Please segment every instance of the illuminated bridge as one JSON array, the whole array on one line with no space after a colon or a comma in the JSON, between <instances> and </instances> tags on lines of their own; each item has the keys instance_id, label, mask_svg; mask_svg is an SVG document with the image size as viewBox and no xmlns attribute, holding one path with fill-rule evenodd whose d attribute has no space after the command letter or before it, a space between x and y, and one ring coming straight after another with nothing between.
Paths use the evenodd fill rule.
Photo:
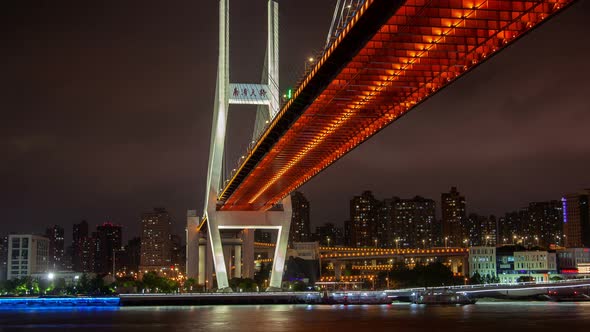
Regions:
<instances>
[{"instance_id":1,"label":"illuminated bridge","mask_svg":"<svg viewBox=\"0 0 590 332\"><path fill-rule=\"evenodd\" d=\"M278 3L269 0L268 83L271 99L260 103L269 106L268 124L243 157L239 166L226 180L222 178L220 169L224 146L227 111L232 102L231 95L241 91L241 85L229 83L228 40L228 0L220 0L220 53L205 213L219 288L227 287L227 278L219 233L220 229L274 228L280 230L270 286L278 287L283 269L290 214L290 193L350 151L421 103L571 4L573 0L488 1L482 0L376 0L356 1L359 5L345 27L338 33L294 92L292 98L279 108L277 104L277 88L270 83L278 81L278 36Z\"/></svg>"}]
</instances>

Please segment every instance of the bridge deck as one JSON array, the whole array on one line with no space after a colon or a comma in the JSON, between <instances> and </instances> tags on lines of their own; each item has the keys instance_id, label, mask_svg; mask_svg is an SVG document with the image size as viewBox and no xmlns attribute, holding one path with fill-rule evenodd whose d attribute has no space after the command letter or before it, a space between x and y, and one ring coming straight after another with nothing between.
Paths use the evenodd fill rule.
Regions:
<instances>
[{"instance_id":1,"label":"bridge deck","mask_svg":"<svg viewBox=\"0 0 590 332\"><path fill-rule=\"evenodd\" d=\"M492 56L573 1L569 0L494 1L472 0L442 0L438 1L418 0L397 1L387 0L367 0L351 23L319 61L294 94L294 98L285 105L227 184L218 198L221 210L266 210L274 204L354 148L472 68Z\"/></svg>"}]
</instances>

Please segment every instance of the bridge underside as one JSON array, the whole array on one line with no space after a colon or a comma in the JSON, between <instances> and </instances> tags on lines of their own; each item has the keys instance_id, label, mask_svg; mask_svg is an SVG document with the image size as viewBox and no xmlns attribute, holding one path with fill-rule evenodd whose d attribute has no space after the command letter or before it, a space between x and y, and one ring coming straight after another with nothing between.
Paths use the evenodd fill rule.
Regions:
<instances>
[{"instance_id":1,"label":"bridge underside","mask_svg":"<svg viewBox=\"0 0 590 332\"><path fill-rule=\"evenodd\" d=\"M498 1L464 0L415 1L368 0L351 23L327 51L272 122L218 197L220 210L266 210L338 159L429 97L571 3L574 0Z\"/></svg>"}]
</instances>

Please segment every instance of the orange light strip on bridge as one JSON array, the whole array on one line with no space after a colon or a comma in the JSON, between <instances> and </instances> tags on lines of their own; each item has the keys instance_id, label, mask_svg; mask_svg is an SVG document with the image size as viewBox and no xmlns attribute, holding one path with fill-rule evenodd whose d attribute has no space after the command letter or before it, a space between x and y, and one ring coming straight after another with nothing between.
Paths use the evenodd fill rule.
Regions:
<instances>
[{"instance_id":1,"label":"orange light strip on bridge","mask_svg":"<svg viewBox=\"0 0 590 332\"><path fill-rule=\"evenodd\" d=\"M452 255L459 254L463 255L468 253L470 249L464 248L448 248L446 249L406 249L374 250L368 250L339 253L322 254L320 258L353 258L372 257L381 256L404 255Z\"/></svg>"},{"instance_id":2,"label":"orange light strip on bridge","mask_svg":"<svg viewBox=\"0 0 590 332\"><path fill-rule=\"evenodd\" d=\"M345 65L264 156L221 206L222 210L266 210L335 161L463 74L502 49L572 1L573 0L487 1L447 0L435 1L413 0L404 2L387 21ZM308 84L316 72L329 63L325 54L303 84ZM382 1L368 1L362 13ZM362 12L352 21L360 30ZM277 118L286 114L293 101L285 106ZM340 39L328 51L333 52L340 46Z\"/></svg>"}]
</instances>

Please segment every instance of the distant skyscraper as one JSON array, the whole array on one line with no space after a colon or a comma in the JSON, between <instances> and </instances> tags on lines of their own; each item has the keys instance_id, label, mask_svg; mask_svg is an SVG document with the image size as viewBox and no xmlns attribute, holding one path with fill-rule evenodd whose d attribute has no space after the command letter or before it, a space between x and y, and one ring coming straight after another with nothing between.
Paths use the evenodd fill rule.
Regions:
<instances>
[{"instance_id":1,"label":"distant skyscraper","mask_svg":"<svg viewBox=\"0 0 590 332\"><path fill-rule=\"evenodd\" d=\"M590 194L590 189L586 189L579 193L566 195L562 198L563 218L563 227L565 238L565 247L590 247L590 206L589 202Z\"/></svg>"},{"instance_id":2,"label":"distant skyscraper","mask_svg":"<svg viewBox=\"0 0 590 332\"><path fill-rule=\"evenodd\" d=\"M291 194L292 208L292 218L289 235L289 243L298 242L305 242L310 240L310 206L309 202L301 192L296 191Z\"/></svg>"},{"instance_id":3,"label":"distant skyscraper","mask_svg":"<svg viewBox=\"0 0 590 332\"><path fill-rule=\"evenodd\" d=\"M347 228L346 234L348 238L346 242L351 246L356 247L372 247L378 245L378 238L376 233L378 214L378 207L380 202L372 195L371 191L366 191L360 196L355 196L350 202L350 219L345 227Z\"/></svg>"},{"instance_id":4,"label":"distant skyscraper","mask_svg":"<svg viewBox=\"0 0 590 332\"><path fill-rule=\"evenodd\" d=\"M404 247L421 248L433 246L437 241L433 236L435 232L435 204L434 200L417 196L411 199L406 199L394 198L392 201L392 213L393 219L392 234L395 247L401 248Z\"/></svg>"},{"instance_id":5,"label":"distant skyscraper","mask_svg":"<svg viewBox=\"0 0 590 332\"><path fill-rule=\"evenodd\" d=\"M20 235L11 234L8 238L8 246L9 254L7 279L11 280L14 279L29 276L34 273L42 273L48 271L49 255L49 239L40 236L32 235Z\"/></svg>"},{"instance_id":6,"label":"distant skyscraper","mask_svg":"<svg viewBox=\"0 0 590 332\"><path fill-rule=\"evenodd\" d=\"M95 264L97 273L110 273L113 269L113 263L114 255L122 248L122 230L121 226L107 222L102 225L97 226L95 245L96 243Z\"/></svg>"},{"instance_id":7,"label":"distant skyscraper","mask_svg":"<svg viewBox=\"0 0 590 332\"><path fill-rule=\"evenodd\" d=\"M143 214L141 220L142 225L141 242L141 255L140 270L152 270L159 269L163 267L169 267L172 263L172 236L171 232L172 224L172 218L164 208L154 208L153 212Z\"/></svg>"},{"instance_id":8,"label":"distant skyscraper","mask_svg":"<svg viewBox=\"0 0 590 332\"><path fill-rule=\"evenodd\" d=\"M462 243L462 225L466 220L466 208L465 197L460 195L456 187L452 187L449 193L443 193L441 197L442 221L443 241L446 241L449 246L460 246Z\"/></svg>"},{"instance_id":9,"label":"distant skyscraper","mask_svg":"<svg viewBox=\"0 0 590 332\"><path fill-rule=\"evenodd\" d=\"M90 270L85 270L83 265L87 265L89 263L83 263L84 249L84 243L89 241L87 240L89 232L88 224L86 220L82 220L81 222L73 225L72 240L72 255L71 259L73 268L74 271L81 272L90 272L94 270L94 264ZM86 260L89 259L88 255L85 256Z\"/></svg>"},{"instance_id":10,"label":"distant skyscraper","mask_svg":"<svg viewBox=\"0 0 590 332\"><path fill-rule=\"evenodd\" d=\"M49 269L53 271L59 271L64 269L64 253L65 255L64 230L60 225L55 225L51 227L46 229L45 237L49 239Z\"/></svg>"}]
</instances>

